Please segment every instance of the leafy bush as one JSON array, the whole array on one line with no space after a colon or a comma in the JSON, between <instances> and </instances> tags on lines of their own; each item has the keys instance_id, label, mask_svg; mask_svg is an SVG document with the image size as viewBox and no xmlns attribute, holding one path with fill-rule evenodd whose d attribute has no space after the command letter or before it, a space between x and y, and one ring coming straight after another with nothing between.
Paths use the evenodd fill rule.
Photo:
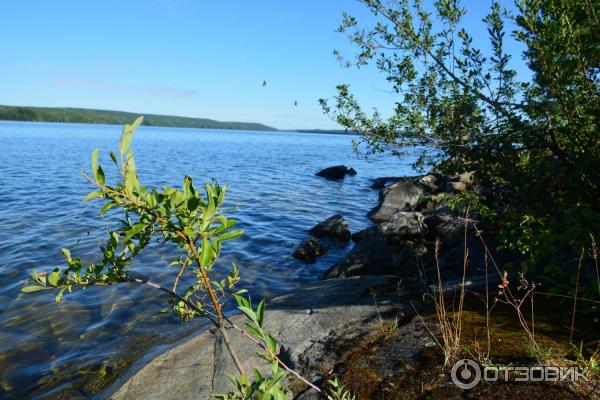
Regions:
<instances>
[{"instance_id":1,"label":"leafy bush","mask_svg":"<svg viewBox=\"0 0 600 400\"><path fill-rule=\"evenodd\" d=\"M340 85L333 102L321 99L323 110L348 129L359 132L368 152L388 151L401 156L407 149L423 151L415 164L419 168L434 166L450 174L475 171L475 183L486 189L478 193L476 203L483 206L502 246L522 254L531 268L543 266L547 279L555 282L573 277L575 270L570 262L589 242L589 234L600 231L600 84L600 3L583 0L516 0L517 15L512 15L495 0L483 21L487 30L491 50L487 52L474 47L472 33L467 32L462 20L467 11L458 0L436 0L430 8L418 1L361 0L373 13L377 22L373 27L360 26L356 18L346 14L339 30L346 33L359 50L355 60L346 64L360 66L374 62L399 97L391 117L383 118L379 112L365 113L347 85ZM506 20L515 27L511 35L526 48L523 55L534 76L530 82L519 82L510 66L512 55L506 52Z\"/></svg>"}]
</instances>

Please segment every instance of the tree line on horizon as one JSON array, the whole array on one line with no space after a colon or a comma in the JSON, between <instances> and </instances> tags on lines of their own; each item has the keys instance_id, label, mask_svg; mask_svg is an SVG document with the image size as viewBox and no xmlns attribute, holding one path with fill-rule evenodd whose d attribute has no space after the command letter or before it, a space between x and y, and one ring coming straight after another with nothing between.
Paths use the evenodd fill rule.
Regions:
<instances>
[{"instance_id":1,"label":"tree line on horizon","mask_svg":"<svg viewBox=\"0 0 600 400\"><path fill-rule=\"evenodd\" d=\"M0 120L19 121L42 122L79 123L124 125L137 117L136 113L118 111L72 108L53 108L18 106L0 106ZM143 125L151 126L193 128L216 129L229 129L267 131L275 131L275 128L260 123L246 122L225 122L202 118L197 118L161 115L145 114Z\"/></svg>"}]
</instances>

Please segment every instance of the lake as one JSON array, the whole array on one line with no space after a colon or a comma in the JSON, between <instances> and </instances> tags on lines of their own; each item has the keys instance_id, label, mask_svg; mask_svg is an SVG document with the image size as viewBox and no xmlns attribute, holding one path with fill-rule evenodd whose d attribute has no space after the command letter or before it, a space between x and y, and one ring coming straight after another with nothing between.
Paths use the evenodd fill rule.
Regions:
<instances>
[{"instance_id":1,"label":"lake","mask_svg":"<svg viewBox=\"0 0 600 400\"><path fill-rule=\"evenodd\" d=\"M101 125L0 122L0 398L49 397L88 398L112 382L118 374L141 357L158 352L204 326L200 320L182 324L175 317L160 312L166 305L166 297L145 288L121 285L106 288L90 288L66 294L60 304L55 304L53 292L19 293L32 269L49 269L63 265L62 246L89 262L99 259L99 247L105 239L107 229L117 225L118 212L100 219L101 200L82 203L82 199L92 188L80 173L84 169L89 170L92 149L100 148L100 159L109 180L114 174L108 152L117 149L122 127ZM344 214L353 232L370 225L365 213L377 203L378 193L369 187L375 177L411 174L410 161L386 156L367 160L356 157L352 149L353 136L288 132L259 132L142 127L136 133L132 146L142 184L159 187L165 185L181 187L184 175L193 175L196 186L214 179L229 186L226 205L236 208L230 214L247 233L240 240L225 243L217 270L226 271L234 259L241 269L241 286L250 289L255 297L268 297L318 279L318 275L339 259L350 248L338 245L314 264L305 264L291 257L294 247L308 236L307 230L320 221L336 213ZM176 268L167 264L175 258L174 252L150 245L134 264L132 270L157 282L170 282L176 274ZM352 166L359 173L340 182L330 181L314 176L319 169L338 164Z\"/></svg>"}]
</instances>

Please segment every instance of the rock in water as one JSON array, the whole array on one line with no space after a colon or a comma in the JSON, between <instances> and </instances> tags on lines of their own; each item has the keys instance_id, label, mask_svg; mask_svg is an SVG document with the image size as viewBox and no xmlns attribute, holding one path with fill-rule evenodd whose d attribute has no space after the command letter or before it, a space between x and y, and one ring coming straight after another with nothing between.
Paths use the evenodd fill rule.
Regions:
<instances>
[{"instance_id":1,"label":"rock in water","mask_svg":"<svg viewBox=\"0 0 600 400\"><path fill-rule=\"evenodd\" d=\"M344 277L368 275L393 275L397 272L393 261L393 256L388 246L381 230L374 229L365 237L361 239L344 259L333 266L322 275L320 279L329 279L339 277Z\"/></svg>"},{"instance_id":2,"label":"rock in water","mask_svg":"<svg viewBox=\"0 0 600 400\"><path fill-rule=\"evenodd\" d=\"M304 261L308 263L314 263L316 260L316 258L326 253L327 249L323 246L313 237L310 237L304 241L294 250L293 257Z\"/></svg>"},{"instance_id":3,"label":"rock in water","mask_svg":"<svg viewBox=\"0 0 600 400\"><path fill-rule=\"evenodd\" d=\"M388 221L397 211L412 211L415 207L420 197L428 191L423 186L418 184L412 179L398 182L383 189L380 194L380 204L370 211L368 215L373 222L378 223Z\"/></svg>"},{"instance_id":4,"label":"rock in water","mask_svg":"<svg viewBox=\"0 0 600 400\"><path fill-rule=\"evenodd\" d=\"M350 241L351 237L351 232L349 228L348 224L341 214L337 214L321 222L312 228L311 228L309 232L317 236L323 237L327 237L337 241L344 242Z\"/></svg>"},{"instance_id":5,"label":"rock in water","mask_svg":"<svg viewBox=\"0 0 600 400\"><path fill-rule=\"evenodd\" d=\"M323 169L315 174L318 176L323 177L330 180L340 180L344 179L346 175L356 176L356 172L353 168L349 168L343 165L337 165L339 166L334 166Z\"/></svg>"}]
</instances>

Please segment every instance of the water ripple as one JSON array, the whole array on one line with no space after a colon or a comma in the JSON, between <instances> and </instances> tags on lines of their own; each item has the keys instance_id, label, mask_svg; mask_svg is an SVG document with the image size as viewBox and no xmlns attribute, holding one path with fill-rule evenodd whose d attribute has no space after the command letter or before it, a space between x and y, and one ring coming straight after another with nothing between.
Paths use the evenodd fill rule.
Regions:
<instances>
[{"instance_id":1,"label":"water ripple","mask_svg":"<svg viewBox=\"0 0 600 400\"><path fill-rule=\"evenodd\" d=\"M54 294L47 292L24 294L19 291L32 268L48 269L64 262L58 248L67 247L88 262L98 259L98 247L118 215L112 212L105 218L99 219L100 204L80 202L90 188L79 173L88 167L92 149L99 148L108 179L113 177L107 152L117 146L121 127L109 126L0 122L0 292L0 398L20 398L24 396L86 398L111 381L118 372L152 348L175 340L202 326L201 322L182 325L174 317L159 313L165 305L165 297L140 287L89 288L66 295L62 303L54 304ZM294 247L308 235L307 229L335 213L344 214L354 232L369 225L365 212L377 200L377 193L369 188L372 178L409 173L408 161L384 157L375 162L358 159L352 152L350 136L297 133L226 131L141 127L133 143L141 181L152 186L180 186L184 174L191 174L198 183L215 179L230 186L227 206L236 207L232 214L247 233L241 240L226 243L217 271L224 274L234 259L242 268L242 284L258 296L269 296L314 280L347 250L348 246L336 246L314 264L308 266L289 256ZM150 245L131 268L160 282L171 281L177 271L166 264L174 257L172 250ZM344 163L355 168L359 174L342 182L327 181L313 175L321 168Z\"/></svg>"}]
</instances>

